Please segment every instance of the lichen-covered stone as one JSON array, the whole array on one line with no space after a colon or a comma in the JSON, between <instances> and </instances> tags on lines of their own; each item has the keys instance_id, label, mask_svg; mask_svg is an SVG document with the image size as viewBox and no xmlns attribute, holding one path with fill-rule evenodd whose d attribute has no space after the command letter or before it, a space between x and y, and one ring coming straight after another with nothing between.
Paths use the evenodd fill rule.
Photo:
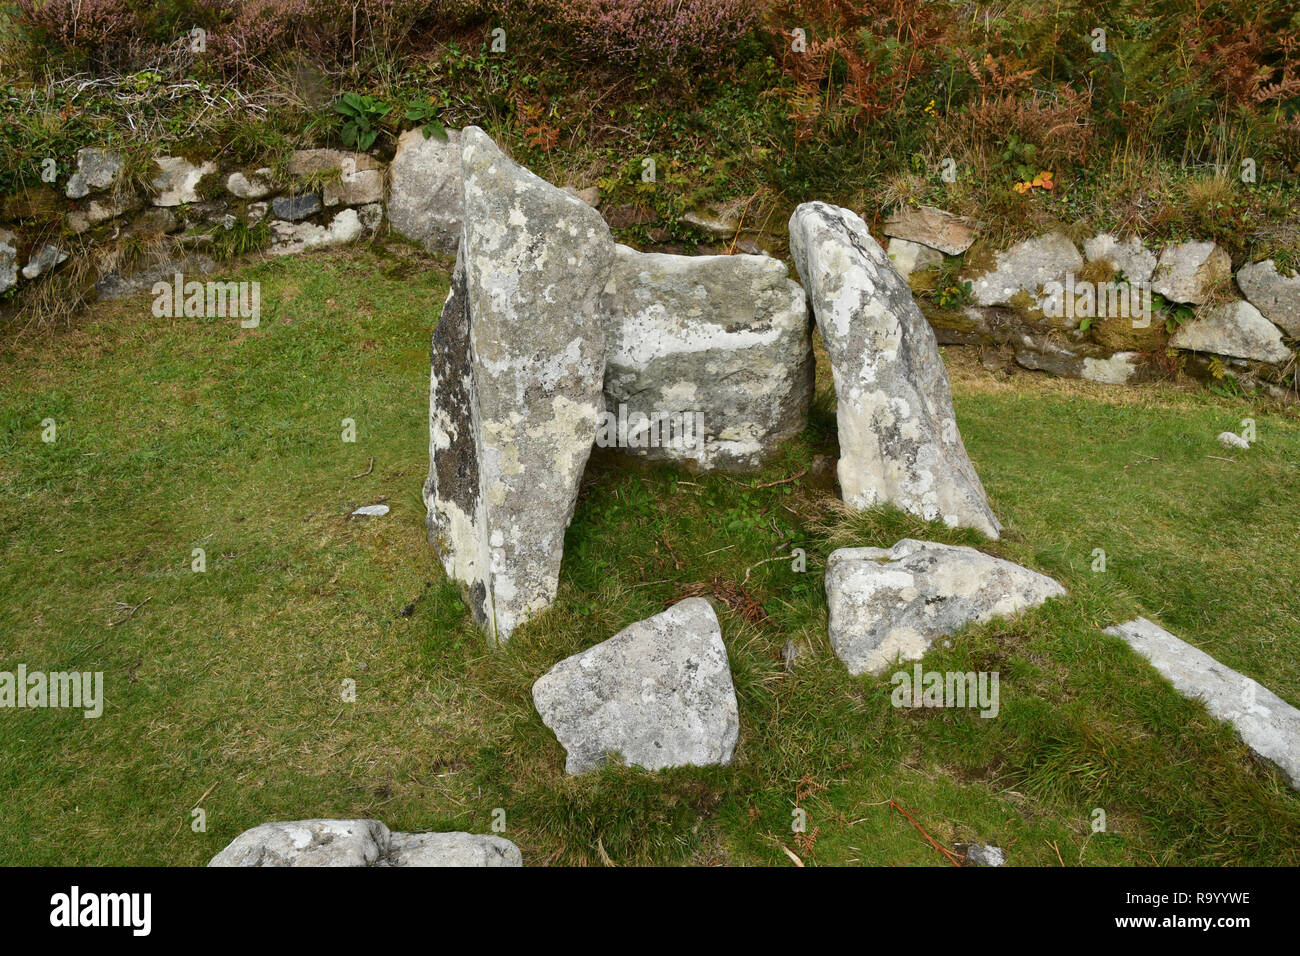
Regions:
<instances>
[{"instance_id":1,"label":"lichen-covered stone","mask_svg":"<svg viewBox=\"0 0 1300 956\"><path fill-rule=\"evenodd\" d=\"M539 714L567 751L565 770L576 775L604 765L610 754L619 754L626 764L654 770L677 766L731 763L738 737L739 721L737 700L718 621L708 600L691 597L648 619L633 624L607 640L556 664L533 685L533 698Z\"/></svg>"},{"instance_id":2,"label":"lichen-covered stone","mask_svg":"<svg viewBox=\"0 0 1300 956\"><path fill-rule=\"evenodd\" d=\"M1064 282L1067 275L1079 273L1083 266L1083 259L1070 239L1057 231L1046 235L1029 239L995 255L995 267L990 271L969 277L972 283L971 294L975 303L982 306L1008 305L1027 296L1033 307L1038 307L1044 287L1053 282Z\"/></svg>"},{"instance_id":3,"label":"lichen-covered stone","mask_svg":"<svg viewBox=\"0 0 1300 956\"><path fill-rule=\"evenodd\" d=\"M391 833L381 821L370 819L344 820L315 819L299 821L267 823L243 832L209 862L209 867L469 867L522 867L521 853L514 844L498 836L456 832L415 834Z\"/></svg>"},{"instance_id":4,"label":"lichen-covered stone","mask_svg":"<svg viewBox=\"0 0 1300 956\"><path fill-rule=\"evenodd\" d=\"M1286 362L1292 353L1283 343L1280 331L1251 304L1243 300L1237 300L1213 308L1207 315L1179 328L1170 340L1172 347L1270 363Z\"/></svg>"},{"instance_id":5,"label":"lichen-covered stone","mask_svg":"<svg viewBox=\"0 0 1300 956\"><path fill-rule=\"evenodd\" d=\"M52 270L60 264L68 259L68 254L57 247L48 243L43 245L32 255L27 264L22 270L23 278L30 280L35 279Z\"/></svg>"},{"instance_id":6,"label":"lichen-covered stone","mask_svg":"<svg viewBox=\"0 0 1300 956\"><path fill-rule=\"evenodd\" d=\"M1203 651L1187 643L1145 618L1138 619L1106 629L1105 633L1123 639L1135 651L1143 657L1184 696L1200 700L1212 716L1233 726L1245 744L1258 755L1275 764L1284 772L1293 788L1300 789L1300 711L1252 679L1227 667Z\"/></svg>"},{"instance_id":7,"label":"lichen-covered stone","mask_svg":"<svg viewBox=\"0 0 1300 956\"><path fill-rule=\"evenodd\" d=\"M277 219L271 221L272 242L267 251L272 255L295 254L309 249L343 244L356 240L368 230L357 209L345 208L335 215L328 225L323 226L308 222L295 223Z\"/></svg>"},{"instance_id":8,"label":"lichen-covered stone","mask_svg":"<svg viewBox=\"0 0 1300 956\"><path fill-rule=\"evenodd\" d=\"M597 300L609 277L614 247L605 223L592 208L508 160L483 131L470 127L461 133L465 217L452 286L431 349L430 474L425 489L430 539L449 577L461 584L476 621L499 641L507 640L517 627L551 605L558 586L564 535L575 505L579 483L595 438L597 413L603 408L604 336Z\"/></svg>"},{"instance_id":9,"label":"lichen-covered stone","mask_svg":"<svg viewBox=\"0 0 1300 956\"><path fill-rule=\"evenodd\" d=\"M247 174L241 171L236 171L227 176L226 187L231 194L240 199L253 200L261 199L270 194L273 189L271 178L273 171L269 168L264 167Z\"/></svg>"},{"instance_id":10,"label":"lichen-covered stone","mask_svg":"<svg viewBox=\"0 0 1300 956\"><path fill-rule=\"evenodd\" d=\"M950 526L973 527L994 538L1001 530L958 432L947 374L933 333L907 287L861 219L850 211L819 202L799 205L790 221L791 250L830 360L838 402L837 415L841 454L838 472L845 502L856 509L886 503Z\"/></svg>"},{"instance_id":11,"label":"lichen-covered stone","mask_svg":"<svg viewBox=\"0 0 1300 956\"><path fill-rule=\"evenodd\" d=\"M278 219L291 222L295 222L306 219L320 211L322 207L320 199L314 192L300 195L277 196L273 199L271 205L272 214Z\"/></svg>"},{"instance_id":12,"label":"lichen-covered stone","mask_svg":"<svg viewBox=\"0 0 1300 956\"><path fill-rule=\"evenodd\" d=\"M919 660L934 642L970 624L1009 616L1066 593L1052 578L970 548L903 538L891 548L847 548L834 551L827 559L825 582L829 615L829 635L833 650L853 675L868 673L879 674L897 662Z\"/></svg>"},{"instance_id":13,"label":"lichen-covered stone","mask_svg":"<svg viewBox=\"0 0 1300 956\"><path fill-rule=\"evenodd\" d=\"M1281 328L1293 339L1300 339L1300 274L1287 277L1280 274L1274 261L1270 259L1243 266L1237 273L1237 283L1248 301L1266 318Z\"/></svg>"},{"instance_id":14,"label":"lichen-covered stone","mask_svg":"<svg viewBox=\"0 0 1300 956\"><path fill-rule=\"evenodd\" d=\"M1171 302L1198 305L1206 302L1212 289L1231 273L1231 261L1228 253L1213 242L1188 241L1169 245L1162 250L1152 281L1153 290Z\"/></svg>"},{"instance_id":15,"label":"lichen-covered stone","mask_svg":"<svg viewBox=\"0 0 1300 956\"><path fill-rule=\"evenodd\" d=\"M1156 256L1135 236L1121 242L1109 233L1102 233L1084 242L1084 254L1089 263L1106 262L1117 274L1121 274L1133 285L1149 282L1157 264Z\"/></svg>"},{"instance_id":16,"label":"lichen-covered stone","mask_svg":"<svg viewBox=\"0 0 1300 956\"><path fill-rule=\"evenodd\" d=\"M605 400L610 428L598 430L597 445L614 444L637 456L695 463L699 468L753 469L804 427L812 393L814 365L805 296L779 260L761 256L687 256L641 253L620 244L601 302L606 347ZM685 434L671 427L680 423Z\"/></svg>"},{"instance_id":17,"label":"lichen-covered stone","mask_svg":"<svg viewBox=\"0 0 1300 956\"><path fill-rule=\"evenodd\" d=\"M912 274L941 268L944 263L944 255L937 250L923 244L899 238L891 238L887 248L888 255L895 268L904 279L911 281Z\"/></svg>"},{"instance_id":18,"label":"lichen-covered stone","mask_svg":"<svg viewBox=\"0 0 1300 956\"><path fill-rule=\"evenodd\" d=\"M12 232L0 228L0 295L15 286L17 282L17 239Z\"/></svg>"},{"instance_id":19,"label":"lichen-covered stone","mask_svg":"<svg viewBox=\"0 0 1300 956\"><path fill-rule=\"evenodd\" d=\"M461 131L449 130L446 139L424 136L421 128L401 134L390 170L391 182L388 211L389 220L393 230L435 252L453 255L460 237L464 203L461 169Z\"/></svg>"},{"instance_id":20,"label":"lichen-covered stone","mask_svg":"<svg viewBox=\"0 0 1300 956\"><path fill-rule=\"evenodd\" d=\"M77 152L77 171L70 176L65 191L66 196L71 199L81 199L93 191L100 191L111 187L123 166L123 160L119 153L97 148L84 148Z\"/></svg>"},{"instance_id":21,"label":"lichen-covered stone","mask_svg":"<svg viewBox=\"0 0 1300 956\"><path fill-rule=\"evenodd\" d=\"M202 201L198 189L201 179L217 171L217 164L209 161L196 165L181 157L162 156L155 159L159 172L151 182L156 194L152 201L154 206L169 207Z\"/></svg>"}]
</instances>

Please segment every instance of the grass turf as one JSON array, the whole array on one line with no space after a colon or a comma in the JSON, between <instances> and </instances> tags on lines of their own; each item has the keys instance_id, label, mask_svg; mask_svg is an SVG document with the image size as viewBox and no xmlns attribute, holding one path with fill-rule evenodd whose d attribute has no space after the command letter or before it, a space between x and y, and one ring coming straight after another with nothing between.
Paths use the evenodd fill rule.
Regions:
<instances>
[{"instance_id":1,"label":"grass turf","mask_svg":"<svg viewBox=\"0 0 1300 956\"><path fill-rule=\"evenodd\" d=\"M1012 865L1300 864L1300 794L1102 628L1140 612L1300 705L1300 608L1293 583L1300 578L1300 423L1293 414L1166 386L1120 389L1022 376L1003 381L953 362L956 407L967 446L1007 532L994 544L886 510L853 515L836 506L825 464L835 454L833 405L823 373L809 429L758 477L703 476L594 455L568 537L558 604L499 651L486 647L425 543L420 489L427 467L427 342L446 291L446 268L395 246L255 263L230 277L262 282L262 327L244 331L236 320L155 319L148 295L101 306L73 331L0 342L0 669L104 671L105 712L0 709L0 862L11 864L202 864L243 829L268 820L375 816L396 830L488 829L500 818L530 864L695 863L948 865L890 800L944 844L974 840L1003 846ZM531 707L530 684L553 663L690 593L714 593L740 699L741 735L734 766L647 773L617 765L578 779L564 775L562 750ZM926 669L999 672L1001 714L892 708L888 678L851 678L829 650L821 575L827 553L840 545L889 545L904 535L973 544L1058 577L1070 595L1014 620L968 629L925 657ZM1213 436L1254 417L1259 441L1248 453L1225 451ZM355 506L385 501L393 510L383 519L348 519ZM780 652L788 639L801 651L788 670ZM778 556L806 550L805 573ZM41 442L45 418L55 419L57 441ZM191 571L194 548L205 550L206 571ZM806 812L807 832L791 832L796 809ZM1106 811L1106 832L1092 833L1096 808ZM356 442L341 441L346 418L355 420ZM1096 548L1106 551L1106 571L1092 571Z\"/></svg>"}]
</instances>

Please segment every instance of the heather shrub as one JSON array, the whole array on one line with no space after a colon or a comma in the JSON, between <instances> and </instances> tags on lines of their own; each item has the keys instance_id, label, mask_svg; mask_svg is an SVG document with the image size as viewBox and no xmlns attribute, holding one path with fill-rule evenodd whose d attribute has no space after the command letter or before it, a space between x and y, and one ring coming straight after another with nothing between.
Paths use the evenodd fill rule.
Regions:
<instances>
[{"instance_id":1,"label":"heather shrub","mask_svg":"<svg viewBox=\"0 0 1300 956\"><path fill-rule=\"evenodd\" d=\"M616 63L674 65L726 57L736 43L753 29L765 6L760 0L526 0L524 4L511 6L525 13L534 30L549 20L562 28L573 53Z\"/></svg>"}]
</instances>

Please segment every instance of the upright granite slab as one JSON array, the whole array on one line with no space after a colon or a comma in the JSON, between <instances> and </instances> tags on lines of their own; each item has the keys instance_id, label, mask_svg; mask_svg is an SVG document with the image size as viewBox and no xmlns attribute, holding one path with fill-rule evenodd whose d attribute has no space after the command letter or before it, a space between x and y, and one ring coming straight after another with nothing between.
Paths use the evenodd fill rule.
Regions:
<instances>
[{"instance_id":1,"label":"upright granite slab","mask_svg":"<svg viewBox=\"0 0 1300 956\"><path fill-rule=\"evenodd\" d=\"M557 590L565 533L595 435L597 414L603 408L604 338L597 300L609 277L614 248L606 224L592 208L507 159L481 130L470 126L461 134L465 218L451 291L431 345L430 474L425 489L429 536L449 576L460 583L477 622L495 639L505 642L518 626L552 604Z\"/></svg>"},{"instance_id":2,"label":"upright granite slab","mask_svg":"<svg viewBox=\"0 0 1300 956\"><path fill-rule=\"evenodd\" d=\"M1231 723L1250 750L1278 766L1287 776L1293 788L1300 789L1300 711L1253 680L1225 666L1203 651L1187 643L1145 618L1107 628L1104 633L1121 638L1143 657L1183 695L1200 700L1214 718Z\"/></svg>"},{"instance_id":3,"label":"upright granite slab","mask_svg":"<svg viewBox=\"0 0 1300 956\"><path fill-rule=\"evenodd\" d=\"M798 206L790 221L791 250L829 356L838 401L837 414L841 455L838 472L845 502L856 509L888 503L927 519L977 529L996 539L1001 526L993 512L958 431L946 372L932 329L916 305L908 287L857 214L816 201Z\"/></svg>"},{"instance_id":4,"label":"upright granite slab","mask_svg":"<svg viewBox=\"0 0 1300 956\"><path fill-rule=\"evenodd\" d=\"M598 445L612 444L641 457L692 463L702 469L754 470L783 442L795 436L804 426L813 391L814 363L805 297L780 260L758 255L687 256L643 253L618 245L613 270L601 300L606 345L605 400L613 435L598 432Z\"/></svg>"}]
</instances>

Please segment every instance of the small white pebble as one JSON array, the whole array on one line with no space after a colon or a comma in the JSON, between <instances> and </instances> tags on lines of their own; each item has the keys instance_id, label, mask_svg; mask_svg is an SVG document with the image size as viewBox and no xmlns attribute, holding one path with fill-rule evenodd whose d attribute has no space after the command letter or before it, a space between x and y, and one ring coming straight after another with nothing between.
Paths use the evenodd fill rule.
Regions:
<instances>
[{"instance_id":1,"label":"small white pebble","mask_svg":"<svg viewBox=\"0 0 1300 956\"><path fill-rule=\"evenodd\" d=\"M381 504L365 506L361 507L352 512L352 516L381 516L386 515L389 511L389 506Z\"/></svg>"},{"instance_id":2,"label":"small white pebble","mask_svg":"<svg viewBox=\"0 0 1300 956\"><path fill-rule=\"evenodd\" d=\"M1225 445L1241 449L1250 449L1250 444L1245 439L1234 433L1225 431L1221 433L1217 436L1217 440L1221 443Z\"/></svg>"}]
</instances>

